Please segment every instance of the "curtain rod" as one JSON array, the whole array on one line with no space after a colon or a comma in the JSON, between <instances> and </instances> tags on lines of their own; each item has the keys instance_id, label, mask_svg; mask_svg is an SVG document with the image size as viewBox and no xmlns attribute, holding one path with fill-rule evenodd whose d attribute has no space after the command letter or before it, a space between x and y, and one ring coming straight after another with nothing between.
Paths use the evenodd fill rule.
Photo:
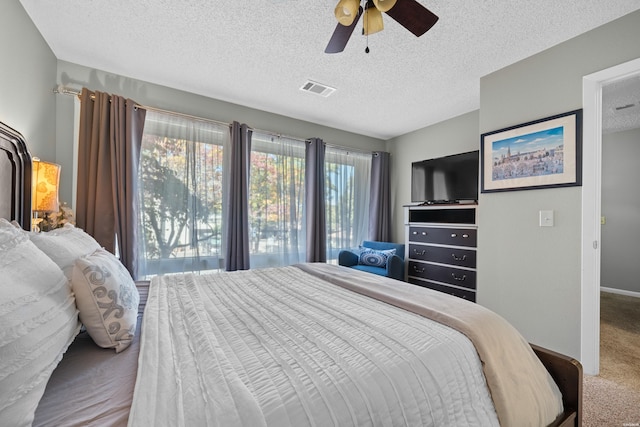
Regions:
<instances>
[{"instance_id":1,"label":"curtain rod","mask_svg":"<svg viewBox=\"0 0 640 427\"><path fill-rule=\"evenodd\" d=\"M307 139L295 137L287 135L280 134L275 132L263 130L261 129L257 129L250 127L251 131L262 133L270 136L277 137L283 137L289 139L290 139L301 142L307 142Z\"/></svg>"},{"instance_id":2,"label":"curtain rod","mask_svg":"<svg viewBox=\"0 0 640 427\"><path fill-rule=\"evenodd\" d=\"M184 113L177 112L144 105L135 102L135 107L150 111L168 114L171 115L178 116L195 120L209 122L217 124L226 126L230 126L230 123L220 121L208 118L205 118ZM55 93L72 96L80 97L82 91L80 91L62 86L59 86L52 91ZM91 99L95 99L95 97L92 93Z\"/></svg>"},{"instance_id":3,"label":"curtain rod","mask_svg":"<svg viewBox=\"0 0 640 427\"><path fill-rule=\"evenodd\" d=\"M338 149L351 152L356 152L364 154L372 154L376 156L378 155L377 152L373 151L344 146L322 141L326 147ZM280 134L274 132L251 128L252 131L256 131L265 134L277 137L283 137L301 142L308 143L310 138L299 138L286 135Z\"/></svg>"},{"instance_id":4,"label":"curtain rod","mask_svg":"<svg viewBox=\"0 0 640 427\"><path fill-rule=\"evenodd\" d=\"M376 156L378 155L376 151L367 150L363 149L356 148L344 146L334 144L325 142L325 147L331 148L338 149L350 152L355 152L363 154L371 154Z\"/></svg>"},{"instance_id":5,"label":"curtain rod","mask_svg":"<svg viewBox=\"0 0 640 427\"><path fill-rule=\"evenodd\" d=\"M136 103L135 106L146 110L168 114L201 121L209 122L230 127L230 123L215 120L178 112L166 110L154 107L147 106ZM327 147L366 154L378 155L375 151L371 151L338 145L330 143L324 142L325 146ZM81 91L60 85L58 85L53 91L54 93L80 97ZM307 142L308 139L299 138L276 133L274 132L251 128L251 130L277 137L285 137L289 139L297 140L303 142ZM92 99L95 99L94 95L90 95Z\"/></svg>"}]
</instances>

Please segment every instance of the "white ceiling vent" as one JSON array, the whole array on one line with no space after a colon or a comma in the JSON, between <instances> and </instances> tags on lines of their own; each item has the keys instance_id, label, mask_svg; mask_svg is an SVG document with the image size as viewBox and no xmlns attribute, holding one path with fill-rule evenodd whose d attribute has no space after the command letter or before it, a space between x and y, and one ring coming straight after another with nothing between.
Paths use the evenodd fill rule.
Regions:
<instances>
[{"instance_id":1,"label":"white ceiling vent","mask_svg":"<svg viewBox=\"0 0 640 427\"><path fill-rule=\"evenodd\" d=\"M325 97L327 97L333 93L336 89L332 87L316 82L309 80L299 89L309 92Z\"/></svg>"},{"instance_id":2,"label":"white ceiling vent","mask_svg":"<svg viewBox=\"0 0 640 427\"><path fill-rule=\"evenodd\" d=\"M621 106L615 107L615 110L619 111L627 109L635 106L636 105L632 103L630 104L623 105Z\"/></svg>"}]
</instances>

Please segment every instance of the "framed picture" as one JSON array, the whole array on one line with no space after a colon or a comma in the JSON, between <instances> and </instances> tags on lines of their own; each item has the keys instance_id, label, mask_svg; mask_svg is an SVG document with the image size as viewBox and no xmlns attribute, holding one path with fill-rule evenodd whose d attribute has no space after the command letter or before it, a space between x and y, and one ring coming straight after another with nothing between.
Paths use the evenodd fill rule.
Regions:
<instances>
[{"instance_id":1,"label":"framed picture","mask_svg":"<svg viewBox=\"0 0 640 427\"><path fill-rule=\"evenodd\" d=\"M576 186L580 186L582 179L582 109L487 133L481 135L481 193Z\"/></svg>"}]
</instances>

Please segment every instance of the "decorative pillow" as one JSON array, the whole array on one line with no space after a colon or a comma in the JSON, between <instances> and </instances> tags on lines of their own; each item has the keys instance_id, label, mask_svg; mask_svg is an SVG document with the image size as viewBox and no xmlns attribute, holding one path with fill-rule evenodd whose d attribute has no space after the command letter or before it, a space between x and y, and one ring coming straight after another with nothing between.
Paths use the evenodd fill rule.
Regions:
<instances>
[{"instance_id":1,"label":"decorative pillow","mask_svg":"<svg viewBox=\"0 0 640 427\"><path fill-rule=\"evenodd\" d=\"M78 258L89 255L95 252L100 246L91 235L67 222L64 227L47 232L37 233L30 233L30 237L33 243L46 254L61 268L68 278L71 278L71 273L74 263Z\"/></svg>"},{"instance_id":2,"label":"decorative pillow","mask_svg":"<svg viewBox=\"0 0 640 427\"><path fill-rule=\"evenodd\" d=\"M360 251L358 263L361 265L365 265L379 267L386 267L387 262L388 258L396 253L396 249L382 250L376 250L360 246Z\"/></svg>"},{"instance_id":3,"label":"decorative pillow","mask_svg":"<svg viewBox=\"0 0 640 427\"><path fill-rule=\"evenodd\" d=\"M80 319L86 328L89 334L97 345L104 348L113 348L119 353L130 345L135 333L138 313L139 296L136 286L129 273L117 258L106 250L100 248L91 255L79 258L74 265L71 278L72 287L76 297L76 303L80 312Z\"/></svg>"},{"instance_id":4,"label":"decorative pillow","mask_svg":"<svg viewBox=\"0 0 640 427\"><path fill-rule=\"evenodd\" d=\"M5 220L0 218L0 420L0 424L10 426L31 426L36 408L52 372L79 330L78 314L68 280L58 266L29 240L29 233L15 227Z\"/></svg>"}]
</instances>

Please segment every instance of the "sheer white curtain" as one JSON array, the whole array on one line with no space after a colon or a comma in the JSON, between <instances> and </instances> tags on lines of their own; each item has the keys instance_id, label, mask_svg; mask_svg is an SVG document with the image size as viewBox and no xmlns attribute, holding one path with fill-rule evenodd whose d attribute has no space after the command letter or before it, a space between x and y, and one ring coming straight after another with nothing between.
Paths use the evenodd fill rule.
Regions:
<instances>
[{"instance_id":1,"label":"sheer white curtain","mask_svg":"<svg viewBox=\"0 0 640 427\"><path fill-rule=\"evenodd\" d=\"M305 225L303 210L305 199L304 183L305 169L305 142L298 140L269 134L254 130L252 137L249 194L249 228L250 262L251 268L257 268L288 265L305 261Z\"/></svg>"},{"instance_id":2,"label":"sheer white curtain","mask_svg":"<svg viewBox=\"0 0 640 427\"><path fill-rule=\"evenodd\" d=\"M334 261L338 259L338 254L341 249L357 247L368 235L371 168L371 154L353 152L327 145L325 157L325 187L326 209L327 239L327 261Z\"/></svg>"},{"instance_id":3,"label":"sheer white curtain","mask_svg":"<svg viewBox=\"0 0 640 427\"><path fill-rule=\"evenodd\" d=\"M140 270L143 275L219 269L222 251L223 185L223 153L229 141L229 129L227 125L158 112L148 111L146 118L141 152L140 177L141 223L144 242L139 249Z\"/></svg>"}]
</instances>

